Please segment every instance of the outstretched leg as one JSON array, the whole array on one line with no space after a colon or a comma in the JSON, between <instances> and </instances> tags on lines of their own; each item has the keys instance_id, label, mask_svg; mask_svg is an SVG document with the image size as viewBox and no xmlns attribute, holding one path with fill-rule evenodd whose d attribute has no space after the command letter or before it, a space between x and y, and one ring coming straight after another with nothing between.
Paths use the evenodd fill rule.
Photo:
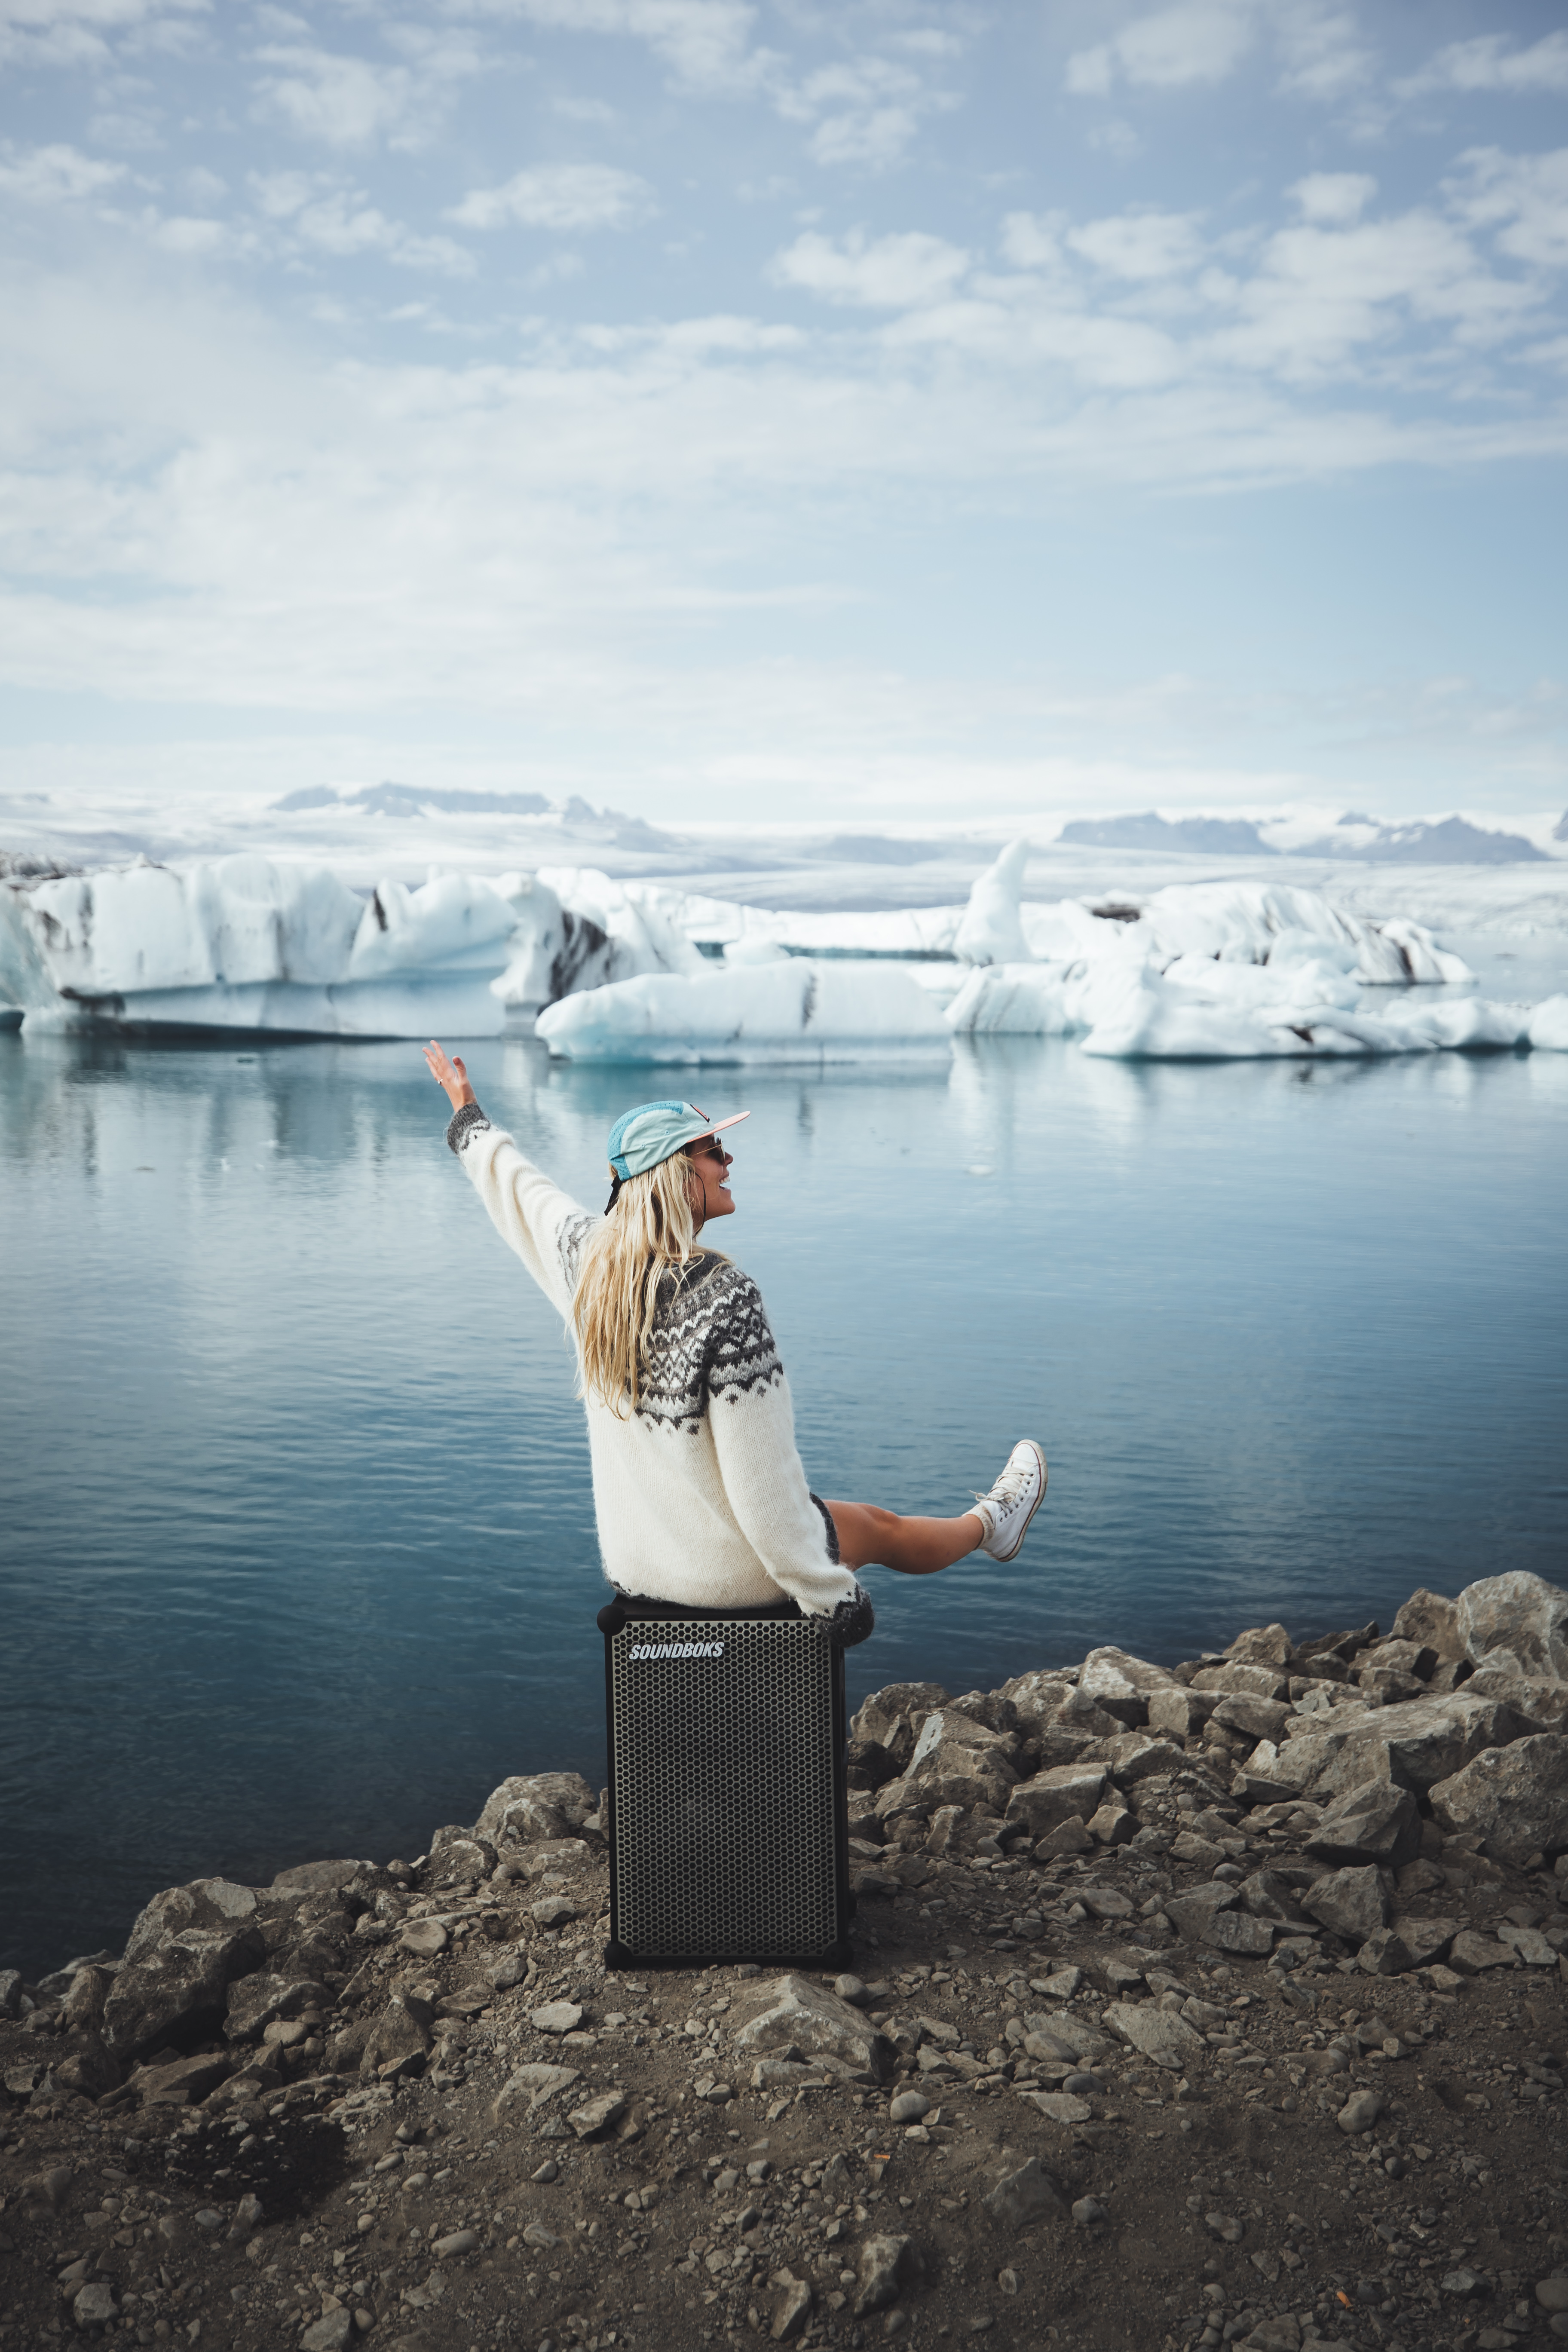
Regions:
<instances>
[{"instance_id":1,"label":"outstretched leg","mask_svg":"<svg viewBox=\"0 0 1568 2352\"><path fill-rule=\"evenodd\" d=\"M1034 1440L1023 1440L1013 1448L1005 1469L975 1509L952 1518L906 1517L864 1503L829 1501L843 1565L853 1570L877 1563L905 1574L924 1575L939 1571L982 1546L993 1559L1005 1562L1015 1558L1046 1490L1047 1473L1044 1453Z\"/></svg>"},{"instance_id":2,"label":"outstretched leg","mask_svg":"<svg viewBox=\"0 0 1568 2352\"><path fill-rule=\"evenodd\" d=\"M952 1518L904 1517L872 1505L830 1499L826 1505L834 1521L842 1564L853 1570L877 1563L901 1573L922 1575L939 1571L975 1549L984 1538L987 1527L976 1511Z\"/></svg>"}]
</instances>

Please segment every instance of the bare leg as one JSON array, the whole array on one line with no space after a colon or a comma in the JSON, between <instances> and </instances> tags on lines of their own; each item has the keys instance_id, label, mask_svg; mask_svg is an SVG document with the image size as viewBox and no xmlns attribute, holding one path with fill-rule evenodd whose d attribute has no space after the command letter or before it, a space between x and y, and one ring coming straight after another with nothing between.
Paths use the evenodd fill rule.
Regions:
<instances>
[{"instance_id":1,"label":"bare leg","mask_svg":"<svg viewBox=\"0 0 1568 2352\"><path fill-rule=\"evenodd\" d=\"M952 1518L903 1517L875 1506L830 1500L826 1506L833 1518L843 1564L852 1570L877 1563L905 1574L926 1575L939 1571L978 1548L987 1533L984 1521L974 1511Z\"/></svg>"}]
</instances>

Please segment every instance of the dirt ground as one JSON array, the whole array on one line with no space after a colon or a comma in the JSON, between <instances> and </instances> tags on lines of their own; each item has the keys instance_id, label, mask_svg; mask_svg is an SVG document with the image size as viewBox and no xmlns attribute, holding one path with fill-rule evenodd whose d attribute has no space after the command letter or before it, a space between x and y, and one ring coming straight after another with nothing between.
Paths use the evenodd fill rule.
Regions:
<instances>
[{"instance_id":1,"label":"dirt ground","mask_svg":"<svg viewBox=\"0 0 1568 2352\"><path fill-rule=\"evenodd\" d=\"M36 2063L61 2053L37 2016L0 2023L0 2347L6 2352L78 2334L228 2352L366 2344L431 2352L751 2345L957 2344L1163 2352L1224 2342L1288 2352L1319 2338L1387 2352L1488 2352L1568 2335L1568 2210L1563 2090L1568 1962L1371 1977L1329 1937L1294 1969L1181 1941L1163 1922L1160 1898L1209 1879L1212 1866L1125 1844L1042 1861L954 1852L913 1888L872 1871L855 1930L859 2005L894 2045L889 2080L755 2086L733 2020L756 2007L756 1969L607 1975L600 1961L608 1881L603 1846L589 1832L553 1856L559 1925L535 1916L541 1885L442 1868L359 1870L315 1927L331 2004L271 2054L276 2078L152 2097L135 2076L98 2101L60 2091ZM1429 1837L1426 1905L1468 1924L1568 1925L1563 1872L1511 1869ZM1194 2025L1203 2047L1176 2072L1113 2040L1079 2067L1026 2052L1030 2018L1076 2021L1099 2037L1109 2001L1131 1999ZM428 2051L362 2073L367 2027L401 1991L431 2021ZM1290 1845L1238 1813L1222 1828L1241 1869L1289 1867ZM574 2069L574 2083L541 2099L497 2098L521 2063ZM913 2125L889 2121L889 2101L916 2087L930 2105ZM568 2034L530 2021L561 2000L584 2012ZM438 1953L405 1948L419 1918L440 1922ZM1352 2131L1339 2120L1362 2091L1373 2120ZM1040 2111L1038 2095L1066 2101L1071 2121Z\"/></svg>"}]
</instances>

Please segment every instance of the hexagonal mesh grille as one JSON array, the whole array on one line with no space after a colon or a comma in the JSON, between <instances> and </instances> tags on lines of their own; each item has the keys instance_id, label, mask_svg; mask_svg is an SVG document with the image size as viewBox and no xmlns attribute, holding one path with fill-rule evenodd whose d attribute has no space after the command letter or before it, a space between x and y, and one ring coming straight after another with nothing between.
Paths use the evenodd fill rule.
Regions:
<instances>
[{"instance_id":1,"label":"hexagonal mesh grille","mask_svg":"<svg viewBox=\"0 0 1568 2352\"><path fill-rule=\"evenodd\" d=\"M616 1857L615 1935L629 1951L648 1957L761 1958L823 1952L838 1937L834 1748L834 1652L820 1627L808 1619L688 1618L626 1623L609 1643L613 1719L612 1811ZM637 1654L706 1648L720 1652L710 1656Z\"/></svg>"}]
</instances>

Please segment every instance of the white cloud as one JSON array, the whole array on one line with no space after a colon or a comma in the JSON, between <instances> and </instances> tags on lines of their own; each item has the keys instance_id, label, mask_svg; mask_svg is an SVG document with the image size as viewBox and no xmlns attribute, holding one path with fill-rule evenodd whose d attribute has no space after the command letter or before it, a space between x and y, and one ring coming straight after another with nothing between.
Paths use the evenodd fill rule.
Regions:
<instances>
[{"instance_id":1,"label":"white cloud","mask_svg":"<svg viewBox=\"0 0 1568 2352\"><path fill-rule=\"evenodd\" d=\"M100 66L112 59L114 36L132 46L166 47L189 26L192 17L207 15L212 0L0 0L0 62L69 67Z\"/></svg>"},{"instance_id":2,"label":"white cloud","mask_svg":"<svg viewBox=\"0 0 1568 2352\"><path fill-rule=\"evenodd\" d=\"M392 29L397 45L415 58L414 65L391 65L301 44L273 44L255 51L256 62L267 68L257 83L258 107L303 139L345 151L367 150L384 139L396 148L422 145L438 126L456 82L479 72L483 59L471 43L438 38L407 27Z\"/></svg>"},{"instance_id":3,"label":"white cloud","mask_svg":"<svg viewBox=\"0 0 1568 2352\"><path fill-rule=\"evenodd\" d=\"M879 170L900 160L913 141L924 117L957 103L951 93L930 89L908 65L878 55L865 54L841 59L813 71L795 83L777 86L776 109L786 121L816 124L809 147L814 161L825 165L862 164Z\"/></svg>"},{"instance_id":4,"label":"white cloud","mask_svg":"<svg viewBox=\"0 0 1568 2352\"><path fill-rule=\"evenodd\" d=\"M1454 202L1461 216L1473 226L1495 229L1497 247L1514 260L1545 270L1568 268L1568 148L1542 154L1513 156L1490 147L1471 151L1462 159L1468 179L1453 183Z\"/></svg>"},{"instance_id":5,"label":"white cloud","mask_svg":"<svg viewBox=\"0 0 1568 2352\"><path fill-rule=\"evenodd\" d=\"M8 142L0 155L0 189L26 204L45 205L65 204L92 196L124 178L127 167L93 159L67 144L53 144L21 152Z\"/></svg>"},{"instance_id":6,"label":"white cloud","mask_svg":"<svg viewBox=\"0 0 1568 2352\"><path fill-rule=\"evenodd\" d=\"M1371 79L1374 64L1373 53L1362 43L1354 16L1347 10L1312 5L1307 0L1281 0L1274 14L1281 67L1279 87L1285 93L1323 102L1341 100Z\"/></svg>"},{"instance_id":7,"label":"white cloud","mask_svg":"<svg viewBox=\"0 0 1568 2352\"><path fill-rule=\"evenodd\" d=\"M1204 251L1194 215L1146 211L1105 218L1069 232L1067 241L1070 247L1110 275L1131 280L1152 280L1173 277L1192 269Z\"/></svg>"},{"instance_id":8,"label":"white cloud","mask_svg":"<svg viewBox=\"0 0 1568 2352\"><path fill-rule=\"evenodd\" d=\"M775 62L768 52L753 51L750 44L757 11L744 0L453 0L454 9L475 16L519 19L544 29L634 38L649 47L680 84L697 91L730 94L753 89Z\"/></svg>"},{"instance_id":9,"label":"white cloud","mask_svg":"<svg viewBox=\"0 0 1568 2352\"><path fill-rule=\"evenodd\" d=\"M1294 184L1289 193L1294 197L1305 219L1316 224L1339 226L1355 222L1376 193L1377 184L1372 176L1356 173L1310 173Z\"/></svg>"},{"instance_id":10,"label":"white cloud","mask_svg":"<svg viewBox=\"0 0 1568 2352\"><path fill-rule=\"evenodd\" d=\"M472 191L446 216L461 226L487 230L511 224L564 233L607 228L625 228L648 216L654 208L652 192L646 182L629 172L603 164L556 164L525 168L499 188Z\"/></svg>"},{"instance_id":11,"label":"white cloud","mask_svg":"<svg viewBox=\"0 0 1568 2352\"><path fill-rule=\"evenodd\" d=\"M1175 0L1177 4L1132 21L1110 39L1069 58L1065 87L1075 95L1108 96L1119 77L1135 85L1171 89L1218 83L1228 77L1255 43L1258 26L1256 0Z\"/></svg>"},{"instance_id":12,"label":"white cloud","mask_svg":"<svg viewBox=\"0 0 1568 2352\"><path fill-rule=\"evenodd\" d=\"M474 274L474 258L463 247L446 237L422 236L382 213L362 192L316 173L289 172L251 175L251 188L259 214L270 223L287 227L290 247L343 260L374 254L398 267L437 271L458 278Z\"/></svg>"},{"instance_id":13,"label":"white cloud","mask_svg":"<svg viewBox=\"0 0 1568 2352\"><path fill-rule=\"evenodd\" d=\"M970 254L941 238L915 231L869 239L863 229L855 229L838 242L817 232L807 232L774 258L769 273L775 283L797 288L837 304L901 310L941 301L949 296L970 265Z\"/></svg>"},{"instance_id":14,"label":"white cloud","mask_svg":"<svg viewBox=\"0 0 1568 2352\"><path fill-rule=\"evenodd\" d=\"M1460 92L1500 92L1522 95L1568 92L1568 31L1559 30L1547 35L1527 48L1515 48L1507 34L1490 34L1454 43L1440 50L1419 73L1398 85L1402 94L1417 94L1444 89Z\"/></svg>"},{"instance_id":15,"label":"white cloud","mask_svg":"<svg viewBox=\"0 0 1568 2352\"><path fill-rule=\"evenodd\" d=\"M1001 243L1005 257L1018 268L1036 270L1058 268L1063 259L1060 237L1067 215L1058 214L1044 217L1026 212L1015 212L1004 216Z\"/></svg>"}]
</instances>

